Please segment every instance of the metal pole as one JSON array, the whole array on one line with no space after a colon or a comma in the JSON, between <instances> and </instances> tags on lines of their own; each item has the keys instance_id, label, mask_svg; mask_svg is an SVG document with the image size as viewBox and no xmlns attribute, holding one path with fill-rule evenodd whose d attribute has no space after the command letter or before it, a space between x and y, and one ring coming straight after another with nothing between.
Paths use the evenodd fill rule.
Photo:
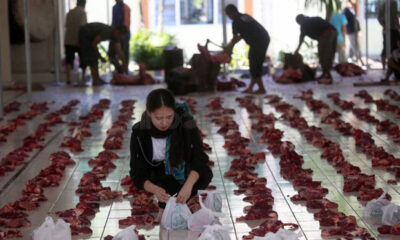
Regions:
<instances>
[{"instance_id":1,"label":"metal pole","mask_svg":"<svg viewBox=\"0 0 400 240\"><path fill-rule=\"evenodd\" d=\"M386 0L385 7L385 27L386 33L385 31L386 39L386 57L387 61L390 57L391 53L391 10L390 12L391 6L391 0Z\"/></svg>"},{"instance_id":2,"label":"metal pole","mask_svg":"<svg viewBox=\"0 0 400 240\"><path fill-rule=\"evenodd\" d=\"M54 60L55 76L56 84L58 85L60 82L60 30L59 26L60 22L59 13L59 6L58 1L54 1L54 5L55 23L54 40Z\"/></svg>"},{"instance_id":3,"label":"metal pole","mask_svg":"<svg viewBox=\"0 0 400 240\"><path fill-rule=\"evenodd\" d=\"M227 24L226 18L225 7L225 0L221 0L222 19L223 35L223 46L225 47L227 44L227 28L226 24ZM226 73L226 64L224 64L223 67L223 74L225 77Z\"/></svg>"},{"instance_id":4,"label":"metal pole","mask_svg":"<svg viewBox=\"0 0 400 240\"><path fill-rule=\"evenodd\" d=\"M4 115L3 110L3 86L1 70L0 68L0 117L1 119ZM0 67L2 63L1 61L2 59L1 52L1 47L0 49ZM2 39L0 35L0 47L1 45L1 39Z\"/></svg>"},{"instance_id":5,"label":"metal pole","mask_svg":"<svg viewBox=\"0 0 400 240\"><path fill-rule=\"evenodd\" d=\"M369 59L369 48L368 44L369 46L368 35L368 11L369 13L368 6L368 0L366 0L365 3L365 15L366 33L365 40L366 38L366 61L367 71L369 68L369 63L368 65Z\"/></svg>"},{"instance_id":6,"label":"metal pole","mask_svg":"<svg viewBox=\"0 0 400 240\"><path fill-rule=\"evenodd\" d=\"M29 30L30 28L29 23L30 19L29 12L30 14L29 7L29 0L24 0L24 27L25 47L26 68L27 87L27 91L28 101L31 101L32 82L31 61L31 57L30 38Z\"/></svg>"}]
</instances>

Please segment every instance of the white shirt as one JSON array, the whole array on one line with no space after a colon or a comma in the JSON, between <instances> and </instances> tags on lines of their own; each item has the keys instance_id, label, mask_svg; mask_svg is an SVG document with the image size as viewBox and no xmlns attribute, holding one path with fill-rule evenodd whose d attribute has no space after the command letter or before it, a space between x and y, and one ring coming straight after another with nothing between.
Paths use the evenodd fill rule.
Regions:
<instances>
[{"instance_id":1,"label":"white shirt","mask_svg":"<svg viewBox=\"0 0 400 240\"><path fill-rule=\"evenodd\" d=\"M153 157L152 158L153 161L160 162L165 160L166 144L166 138L153 138L152 136Z\"/></svg>"}]
</instances>

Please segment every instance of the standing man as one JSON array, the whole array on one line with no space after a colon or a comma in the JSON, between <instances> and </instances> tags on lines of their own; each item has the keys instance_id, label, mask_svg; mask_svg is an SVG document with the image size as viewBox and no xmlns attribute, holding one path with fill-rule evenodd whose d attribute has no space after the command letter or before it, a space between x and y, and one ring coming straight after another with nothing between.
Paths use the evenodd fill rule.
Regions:
<instances>
[{"instance_id":1,"label":"standing man","mask_svg":"<svg viewBox=\"0 0 400 240\"><path fill-rule=\"evenodd\" d=\"M305 36L307 36L314 40L318 40L318 54L319 60L322 70L322 75L318 78L318 83L325 84L332 84L332 77L330 71L332 68L333 61L335 54L337 38L338 33L334 27L328 22L320 17L308 17L300 14L296 17L296 21L300 26L301 32L297 49L295 50L295 54L297 54L301 46L304 41Z\"/></svg>"},{"instance_id":2,"label":"standing man","mask_svg":"<svg viewBox=\"0 0 400 240\"><path fill-rule=\"evenodd\" d=\"M389 28L390 34L390 52L393 52L396 48L397 41L399 38L399 31L400 27L399 18L397 11L398 8L397 1L393 0L390 3L390 17L389 26L386 25L385 18L386 6L386 2L384 1L380 7L378 13L378 20L380 24L383 28L383 49L381 54L381 58L383 70L387 69L386 68L386 32Z\"/></svg>"},{"instance_id":3,"label":"standing man","mask_svg":"<svg viewBox=\"0 0 400 240\"><path fill-rule=\"evenodd\" d=\"M123 0L116 0L116 4L112 7L112 26L118 26L123 25L129 30L125 37L121 42L121 46L124 56L126 62L129 63L129 50L130 30L129 32L130 26L130 17L131 11L128 5L123 2ZM115 68L118 73L128 73L127 65L126 69L122 66L117 59L116 52L113 44L110 42L108 53L111 62Z\"/></svg>"},{"instance_id":4,"label":"standing man","mask_svg":"<svg viewBox=\"0 0 400 240\"><path fill-rule=\"evenodd\" d=\"M70 73L73 67L75 57L75 53L78 53L80 59L79 36L79 28L87 23L87 18L85 10L86 0L77 0L77 6L73 9L69 11L66 17L66 24L65 43L66 67L66 83L69 84L71 83Z\"/></svg>"},{"instance_id":5,"label":"standing man","mask_svg":"<svg viewBox=\"0 0 400 240\"><path fill-rule=\"evenodd\" d=\"M338 13L334 13L331 19L331 23L335 28L338 33L337 38L337 45L336 50L338 53L338 58L340 63L346 62L346 31L346 27L348 23L347 19L344 14L337 12Z\"/></svg>"},{"instance_id":6,"label":"standing man","mask_svg":"<svg viewBox=\"0 0 400 240\"><path fill-rule=\"evenodd\" d=\"M249 93L264 94L266 91L263 84L262 77L262 67L268 47L270 42L270 38L268 33L263 26L250 16L239 12L235 5L231 4L226 6L225 11L228 17L233 21L232 25L233 37L232 39L226 48L229 49L233 49L233 46L243 38L250 47L248 56L250 68L251 81L249 87L243 93ZM258 91L253 91L253 88L256 83L258 86Z\"/></svg>"},{"instance_id":7,"label":"standing man","mask_svg":"<svg viewBox=\"0 0 400 240\"><path fill-rule=\"evenodd\" d=\"M350 0L349 0L347 1L346 2L346 7L343 11L343 14L346 16L348 23L346 27L346 32L349 40L350 46L350 51L349 56L351 59L354 55L356 59L356 61L360 61L361 64L364 65L361 56L359 40L358 32L360 31L360 25L358 20L353 12L353 5Z\"/></svg>"},{"instance_id":8,"label":"standing man","mask_svg":"<svg viewBox=\"0 0 400 240\"><path fill-rule=\"evenodd\" d=\"M101 23L89 23L82 27L81 28L79 34L79 41L81 49L81 67L84 73L87 66L89 66L91 70L93 85L98 85L106 83L100 79L98 69L98 60L100 59L105 63L105 59L101 56L99 52L98 45L101 41L109 40L112 45L115 49L116 53L118 57L122 62L122 66L126 69L127 64L126 60L121 49L120 42L124 40L128 31L125 26L121 25L116 27L111 26Z\"/></svg>"}]
</instances>

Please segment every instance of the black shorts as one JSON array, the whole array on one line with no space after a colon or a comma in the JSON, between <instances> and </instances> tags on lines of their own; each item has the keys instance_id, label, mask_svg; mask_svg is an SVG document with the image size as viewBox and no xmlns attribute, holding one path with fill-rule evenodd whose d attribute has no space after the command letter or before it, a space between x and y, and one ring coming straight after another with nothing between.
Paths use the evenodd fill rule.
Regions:
<instances>
[{"instance_id":1,"label":"black shorts","mask_svg":"<svg viewBox=\"0 0 400 240\"><path fill-rule=\"evenodd\" d=\"M63 46L65 47L66 65L67 64L73 65L75 57L75 55L77 52L80 59L81 57L80 52L80 48L76 46L67 45Z\"/></svg>"},{"instance_id":2,"label":"black shorts","mask_svg":"<svg viewBox=\"0 0 400 240\"><path fill-rule=\"evenodd\" d=\"M250 46L248 57L249 59L250 74L252 78L257 78L262 76L262 71L263 63L265 59L267 50L269 45L269 38L268 41Z\"/></svg>"},{"instance_id":3,"label":"black shorts","mask_svg":"<svg viewBox=\"0 0 400 240\"><path fill-rule=\"evenodd\" d=\"M87 67L87 66L92 67L97 67L99 58L98 54L95 50L92 44L93 39L91 39L89 35L84 31L83 32L84 27L80 29L79 38L79 43L81 48L81 52L80 67L83 69Z\"/></svg>"}]
</instances>

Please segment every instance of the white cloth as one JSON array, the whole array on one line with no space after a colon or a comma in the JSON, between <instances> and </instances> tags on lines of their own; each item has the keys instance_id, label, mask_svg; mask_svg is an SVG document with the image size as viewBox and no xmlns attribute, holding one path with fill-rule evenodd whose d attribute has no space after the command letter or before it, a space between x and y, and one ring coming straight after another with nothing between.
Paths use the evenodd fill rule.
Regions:
<instances>
[{"instance_id":1,"label":"white cloth","mask_svg":"<svg viewBox=\"0 0 400 240\"><path fill-rule=\"evenodd\" d=\"M395 61L395 62L400 63L400 49L396 49L392 52L392 56Z\"/></svg>"},{"instance_id":2,"label":"white cloth","mask_svg":"<svg viewBox=\"0 0 400 240\"><path fill-rule=\"evenodd\" d=\"M154 138L152 137L153 155L152 160L158 162L160 162L165 160L166 144L166 138Z\"/></svg>"}]
</instances>

